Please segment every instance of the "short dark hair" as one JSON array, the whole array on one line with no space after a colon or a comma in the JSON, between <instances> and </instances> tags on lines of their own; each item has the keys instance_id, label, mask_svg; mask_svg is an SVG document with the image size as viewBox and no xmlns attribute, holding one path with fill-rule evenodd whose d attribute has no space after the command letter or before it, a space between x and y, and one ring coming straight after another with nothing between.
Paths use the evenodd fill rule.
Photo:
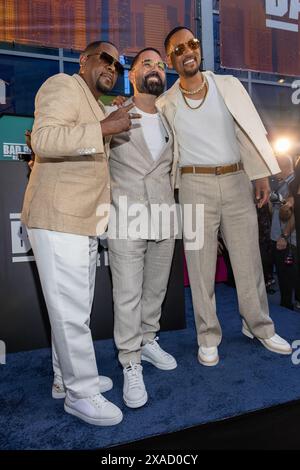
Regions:
<instances>
[{"instance_id":1,"label":"short dark hair","mask_svg":"<svg viewBox=\"0 0 300 470\"><path fill-rule=\"evenodd\" d=\"M85 55L94 53L95 50L99 48L102 44L109 44L116 48L117 49L116 45L109 41L101 40L97 41L95 41L87 45L85 49L85 50L81 53Z\"/></svg>"},{"instance_id":2,"label":"short dark hair","mask_svg":"<svg viewBox=\"0 0 300 470\"><path fill-rule=\"evenodd\" d=\"M190 28L183 26L178 26L170 31L166 38L164 42L165 49L167 52L170 42L171 38L179 31L183 30L187 30L194 34L194 33Z\"/></svg>"},{"instance_id":3,"label":"short dark hair","mask_svg":"<svg viewBox=\"0 0 300 470\"><path fill-rule=\"evenodd\" d=\"M131 66L131 70L132 70L138 61L141 54L142 54L147 51L153 51L159 55L161 58L161 54L156 48L148 47L147 47L138 52L138 53L133 59Z\"/></svg>"}]
</instances>

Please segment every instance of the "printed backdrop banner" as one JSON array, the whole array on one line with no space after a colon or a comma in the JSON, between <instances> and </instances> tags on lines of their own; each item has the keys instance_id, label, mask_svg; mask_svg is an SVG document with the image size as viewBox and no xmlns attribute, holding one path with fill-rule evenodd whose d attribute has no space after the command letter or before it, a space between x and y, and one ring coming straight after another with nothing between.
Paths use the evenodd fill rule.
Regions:
<instances>
[{"instance_id":1,"label":"printed backdrop banner","mask_svg":"<svg viewBox=\"0 0 300 470\"><path fill-rule=\"evenodd\" d=\"M62 0L0 0L0 41L23 43L79 50L83 50L88 43L101 39L109 40L118 46L121 54L134 55L138 50L149 46L154 47L162 51L164 38L173 27L184 24L189 27L194 27L195 5L195 0Z\"/></svg>"},{"instance_id":2,"label":"printed backdrop banner","mask_svg":"<svg viewBox=\"0 0 300 470\"><path fill-rule=\"evenodd\" d=\"M29 171L26 162L14 161L0 161L0 225L1 229L0 260L0 344L5 343L7 352L35 349L50 346L50 329L47 312L41 288L34 258L25 228L20 221L20 215L24 194L28 179ZM108 249L103 240L99 249L98 264L95 294L91 326L94 339L111 338L113 333L113 308L111 278L109 267ZM168 289L163 308L161 323L161 328L165 330L180 329L185 327L184 289L183 278L183 244L178 240L176 246Z\"/></svg>"},{"instance_id":3,"label":"printed backdrop banner","mask_svg":"<svg viewBox=\"0 0 300 470\"><path fill-rule=\"evenodd\" d=\"M300 0L220 0L221 44L221 67L279 74L286 76L300 76Z\"/></svg>"},{"instance_id":4,"label":"printed backdrop banner","mask_svg":"<svg viewBox=\"0 0 300 470\"><path fill-rule=\"evenodd\" d=\"M33 118L27 117L18 116L10 115L0 115L0 160L8 161L17 160L20 153L30 153L30 150L27 146L25 142L25 131L32 129L33 122Z\"/></svg>"}]
</instances>

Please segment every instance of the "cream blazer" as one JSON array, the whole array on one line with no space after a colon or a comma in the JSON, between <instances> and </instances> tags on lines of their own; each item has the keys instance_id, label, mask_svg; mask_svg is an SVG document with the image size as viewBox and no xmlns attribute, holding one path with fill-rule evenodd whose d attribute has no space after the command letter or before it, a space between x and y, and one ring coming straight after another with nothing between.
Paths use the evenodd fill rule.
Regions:
<instances>
[{"instance_id":1,"label":"cream blazer","mask_svg":"<svg viewBox=\"0 0 300 470\"><path fill-rule=\"evenodd\" d=\"M204 75L213 79L227 107L234 119L237 138L240 150L241 158L246 172L251 180L254 180L280 173L280 169L270 144L267 138L267 132L255 107L249 95L239 80L231 75L217 75L207 70ZM174 126L174 121L179 100L180 93L179 80L156 101L156 105L160 112L164 115L173 131L175 139L174 146L174 159L171 177L173 183L178 188L180 185L180 175L178 169L179 156L178 143ZM199 125L199 133L202 129Z\"/></svg>"}]
</instances>

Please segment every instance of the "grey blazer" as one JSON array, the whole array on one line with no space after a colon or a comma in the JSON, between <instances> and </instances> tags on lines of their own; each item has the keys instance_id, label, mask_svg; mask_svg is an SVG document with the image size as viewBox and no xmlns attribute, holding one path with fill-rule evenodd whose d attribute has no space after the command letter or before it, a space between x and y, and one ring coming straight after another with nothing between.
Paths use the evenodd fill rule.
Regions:
<instances>
[{"instance_id":1,"label":"grey blazer","mask_svg":"<svg viewBox=\"0 0 300 470\"><path fill-rule=\"evenodd\" d=\"M130 131L116 136L112 139L109 162L110 166L112 199L112 203L115 210L115 216L111 214L108 234L110 238L116 229L117 238L162 240L173 237L176 233L177 221L173 189L170 176L173 162L173 137L165 118L161 116L166 131L166 142L158 159L154 161L146 143L140 123L135 121ZM138 235L133 235L131 229L137 226L136 215L144 222L138 230ZM167 214L171 206L173 213L169 218ZM158 215L159 209L164 211L164 217ZM133 107L132 112L138 113L137 109Z\"/></svg>"}]
</instances>

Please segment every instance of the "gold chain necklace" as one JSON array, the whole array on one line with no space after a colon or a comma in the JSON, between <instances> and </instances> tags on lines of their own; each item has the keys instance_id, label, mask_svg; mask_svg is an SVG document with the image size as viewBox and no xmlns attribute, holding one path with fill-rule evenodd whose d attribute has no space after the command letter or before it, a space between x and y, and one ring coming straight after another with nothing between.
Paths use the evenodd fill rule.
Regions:
<instances>
[{"instance_id":1,"label":"gold chain necklace","mask_svg":"<svg viewBox=\"0 0 300 470\"><path fill-rule=\"evenodd\" d=\"M182 93L186 94L187 95L194 95L201 92L205 86L206 85L206 81L204 75L203 77L202 75L203 79L201 86L197 89L192 91L188 90L187 90L180 85L180 83L179 82L179 87Z\"/></svg>"},{"instance_id":2,"label":"gold chain necklace","mask_svg":"<svg viewBox=\"0 0 300 470\"><path fill-rule=\"evenodd\" d=\"M206 99L209 89L209 85L205 77L204 80L204 84L206 87L206 93L204 97L201 101L200 104L195 107L191 106L188 102L186 97L185 96L184 92L183 92L180 87L180 90L185 103L190 109L195 110L199 109L204 103Z\"/></svg>"}]
</instances>

